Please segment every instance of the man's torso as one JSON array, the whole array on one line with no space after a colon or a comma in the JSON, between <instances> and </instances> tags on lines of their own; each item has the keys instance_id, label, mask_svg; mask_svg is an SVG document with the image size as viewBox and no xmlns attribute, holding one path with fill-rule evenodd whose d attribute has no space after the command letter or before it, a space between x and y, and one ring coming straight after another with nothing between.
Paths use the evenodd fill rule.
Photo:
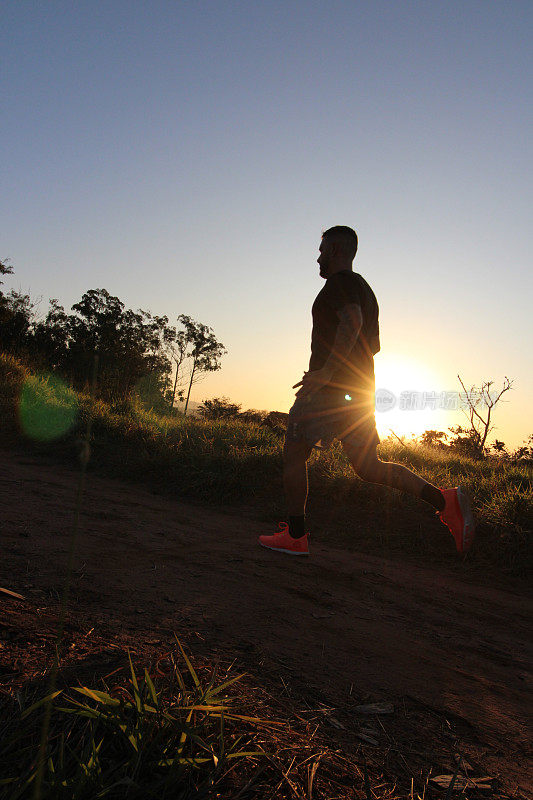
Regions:
<instances>
[{"instance_id":1,"label":"man's torso","mask_svg":"<svg viewBox=\"0 0 533 800\"><path fill-rule=\"evenodd\" d=\"M363 320L357 341L346 362L341 361L325 391L348 393L361 398L373 396L374 388L374 365L373 356L380 350L379 337L379 310L376 298L368 283L357 273L347 270L335 274L330 277L316 298L312 307L313 325L309 370L317 370L322 368L332 351L339 323L338 310L346 305L356 304L361 307Z\"/></svg>"}]
</instances>

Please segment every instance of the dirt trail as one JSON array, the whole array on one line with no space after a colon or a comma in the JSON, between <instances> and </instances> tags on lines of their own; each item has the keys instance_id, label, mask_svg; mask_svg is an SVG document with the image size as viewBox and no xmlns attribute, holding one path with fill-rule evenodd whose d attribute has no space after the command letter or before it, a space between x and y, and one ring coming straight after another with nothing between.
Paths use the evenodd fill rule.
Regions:
<instances>
[{"instance_id":1,"label":"dirt trail","mask_svg":"<svg viewBox=\"0 0 533 800\"><path fill-rule=\"evenodd\" d=\"M449 573L357 553L347 553L316 537L311 542L311 559L289 558L258 547L256 538L265 529L250 509L218 511L159 497L136 486L88 475L73 591L74 603L93 624L120 624L132 629L154 623L154 633L195 629L210 648L236 653L252 668L259 660L284 674L283 663L300 684L318 689L327 701L341 706L347 699L415 702L429 714L440 714L457 725L473 753L489 768L524 789L532 785L532 773L527 771L528 711L531 707L530 599L521 595L488 586L472 585ZM63 574L72 527L76 474L67 468L48 464L30 456L1 452L2 553L1 584L23 593L30 582L43 591L59 587Z\"/></svg>"}]
</instances>

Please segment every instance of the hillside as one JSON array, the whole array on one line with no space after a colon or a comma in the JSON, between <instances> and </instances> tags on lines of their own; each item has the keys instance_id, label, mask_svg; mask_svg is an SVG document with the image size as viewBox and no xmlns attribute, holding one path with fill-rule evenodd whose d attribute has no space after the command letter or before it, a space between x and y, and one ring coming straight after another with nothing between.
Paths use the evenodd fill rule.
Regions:
<instances>
[{"instance_id":1,"label":"hillside","mask_svg":"<svg viewBox=\"0 0 533 800\"><path fill-rule=\"evenodd\" d=\"M527 764L526 690L531 678L529 642L532 493L530 467L497 461L476 462L442 450L387 441L380 445L381 458L405 462L437 485L466 484L473 495L479 523L476 543L465 559L458 558L451 536L429 507L413 498L356 480L339 446L313 454L310 463L310 560L289 559L258 547L257 538L284 517L281 472L282 427L156 414L136 400L111 404L74 391L49 376L36 375L10 356L0 356L3 540L0 584L24 599L4 593L4 620L0 629L0 701L10 736L4 772L17 761L34 770L41 720L33 714L21 725L20 713L49 691L54 653L59 652L59 687L76 710L76 692L104 691L114 709L136 687L128 684L129 658L164 684L170 704L185 703L166 667L177 659L175 633L198 658L200 674L211 682L219 671L231 682L242 672L238 701L246 713L227 718L227 747L247 741L240 766L225 756L225 743L209 721L196 720L199 742L211 736L203 775L225 797L402 798L438 798L453 778L456 791L494 791L498 797L525 800L533 782ZM70 736L82 737L86 762L72 755L63 767L61 706L53 716L47 782L94 778L77 797L87 800L110 786L118 768L129 782L136 765L127 736L118 763L114 733L95 762L96 739L73 718ZM170 794L161 794L151 766L146 766L135 798L174 796L169 774L162 779ZM63 635L55 647L71 546L73 554L70 597ZM162 764L166 735L145 751ZM202 780L193 768L179 778L192 787ZM13 776L0 786L0 797L23 796L10 791ZM126 713L117 730L128 730L131 712ZM143 723L149 740L153 726L149 718ZM145 677L143 692L157 696ZM192 687L201 709L205 697Z\"/></svg>"},{"instance_id":2,"label":"hillside","mask_svg":"<svg viewBox=\"0 0 533 800\"><path fill-rule=\"evenodd\" d=\"M274 741L267 731L260 740L273 755L272 780L285 773L300 786L304 776L297 763L322 752L325 764L318 769L314 798L331 797L335 781L344 783L347 797L363 797L363 773L367 762L375 797L408 797L412 777L415 789L429 798L442 796L429 777L454 773L456 753L470 766L458 765L471 778L486 777L498 797L525 798L533 785L527 766L528 741L526 689L530 680L531 656L528 631L532 605L519 582L504 590L469 579L461 565L434 567L346 549L333 532L316 530L311 541L312 556L309 560L289 559L258 547L256 538L270 527L251 507L204 508L157 495L140 487L91 474L84 499L62 666L68 686L78 679L93 685L106 674L123 668L128 647L136 663L154 668L169 653L175 632L202 661L232 664L237 672L248 672L246 698L249 707L264 690L277 700L268 706L285 727ZM67 467L3 451L2 458L3 555L0 580L29 599L5 604L0 660L3 691L41 681L52 655L53 631L71 534L77 475ZM357 711L359 705L384 702L391 711L377 717ZM283 777L275 797L295 796ZM328 761L335 751L344 754L344 761L334 769ZM249 796L264 797L269 787L259 784ZM317 721L301 739L307 719Z\"/></svg>"}]
</instances>

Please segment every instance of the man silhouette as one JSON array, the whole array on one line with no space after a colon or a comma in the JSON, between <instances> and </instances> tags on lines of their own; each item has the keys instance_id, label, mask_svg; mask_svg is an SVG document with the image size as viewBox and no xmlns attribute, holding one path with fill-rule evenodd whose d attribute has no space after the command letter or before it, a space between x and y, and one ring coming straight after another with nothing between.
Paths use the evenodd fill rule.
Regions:
<instances>
[{"instance_id":1,"label":"man silhouette","mask_svg":"<svg viewBox=\"0 0 533 800\"><path fill-rule=\"evenodd\" d=\"M419 497L433 506L454 537L458 553L465 553L471 546L475 532L474 520L468 495L463 487L439 489L400 464L380 461L376 452L379 439L375 424L374 395L375 390L374 355L380 350L377 300L371 288L362 276L351 269L358 247L357 233L348 226L334 226L323 233L317 261L326 283L314 301L312 310L313 324L309 370L293 388L301 387L290 411L283 453L283 476L289 519L275 534L259 536L260 545L292 555L308 555L308 535L305 529L305 510L308 492L307 460L319 440L325 448L338 438L356 474L363 480L396 488Z\"/></svg>"}]
</instances>

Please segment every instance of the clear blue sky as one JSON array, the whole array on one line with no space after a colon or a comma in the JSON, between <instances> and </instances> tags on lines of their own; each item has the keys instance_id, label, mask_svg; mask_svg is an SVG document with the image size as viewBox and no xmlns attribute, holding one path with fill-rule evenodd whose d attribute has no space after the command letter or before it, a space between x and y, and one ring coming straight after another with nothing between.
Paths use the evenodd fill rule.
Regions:
<instances>
[{"instance_id":1,"label":"clear blue sky","mask_svg":"<svg viewBox=\"0 0 533 800\"><path fill-rule=\"evenodd\" d=\"M360 248L354 267L374 286L381 308L382 352L375 361L382 384L391 376L378 365L406 359L431 371L439 388L455 389L458 370L468 384L508 375L517 381L509 403L496 418L497 436L517 445L530 431L533 384L531 365L531 211L532 115L531 104L533 3L456 1L288 2L17 2L2 3L2 173L0 258L10 257L16 273L10 285L43 297L42 311L53 296L69 308L87 288L104 287L130 305L175 317L184 312L211 326L229 350L221 371L194 387L194 399L225 395L247 407L287 410L309 356L311 303L322 285L315 260L321 231L333 224L350 224L359 232Z\"/></svg>"}]
</instances>

